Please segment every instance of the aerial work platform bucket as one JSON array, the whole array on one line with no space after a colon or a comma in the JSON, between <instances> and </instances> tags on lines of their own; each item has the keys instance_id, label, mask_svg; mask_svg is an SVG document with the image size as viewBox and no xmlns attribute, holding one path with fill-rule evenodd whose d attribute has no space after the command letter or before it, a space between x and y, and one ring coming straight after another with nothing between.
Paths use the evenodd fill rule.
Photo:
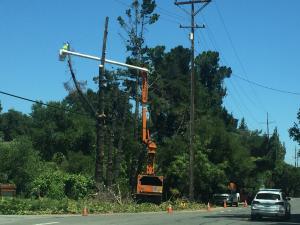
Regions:
<instances>
[{"instance_id":1,"label":"aerial work platform bucket","mask_svg":"<svg viewBox=\"0 0 300 225\"><path fill-rule=\"evenodd\" d=\"M137 189L136 196L137 200L144 201L142 200L149 201L156 203L160 203L162 199L163 185L163 176L145 175L138 175L137 184Z\"/></svg>"}]
</instances>

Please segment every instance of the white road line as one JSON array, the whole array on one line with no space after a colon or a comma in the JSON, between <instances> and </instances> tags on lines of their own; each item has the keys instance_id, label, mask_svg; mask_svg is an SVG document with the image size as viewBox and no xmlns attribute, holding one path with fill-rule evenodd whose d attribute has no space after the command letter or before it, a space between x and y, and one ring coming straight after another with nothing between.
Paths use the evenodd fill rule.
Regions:
<instances>
[{"instance_id":1,"label":"white road line","mask_svg":"<svg viewBox=\"0 0 300 225\"><path fill-rule=\"evenodd\" d=\"M45 223L33 224L36 225L47 225L54 224L58 224L60 222L47 222L49 223Z\"/></svg>"}]
</instances>

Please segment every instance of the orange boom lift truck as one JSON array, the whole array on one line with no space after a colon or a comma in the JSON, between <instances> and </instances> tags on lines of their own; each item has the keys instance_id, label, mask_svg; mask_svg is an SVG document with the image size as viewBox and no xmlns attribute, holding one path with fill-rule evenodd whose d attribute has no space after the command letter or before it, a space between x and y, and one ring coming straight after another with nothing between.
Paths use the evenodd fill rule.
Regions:
<instances>
[{"instance_id":1,"label":"orange boom lift truck","mask_svg":"<svg viewBox=\"0 0 300 225\"><path fill-rule=\"evenodd\" d=\"M155 170L154 166L155 162L155 158L157 147L156 143L151 139L150 133L147 127L147 114L148 92L148 73L145 71L141 71L142 83L142 100L141 98L142 106L142 142L145 144L147 152L147 159L146 172L138 175L137 180L137 184L136 199L139 200L160 203L162 199L163 185L163 176L158 176L155 174Z\"/></svg>"},{"instance_id":2,"label":"orange boom lift truck","mask_svg":"<svg viewBox=\"0 0 300 225\"><path fill-rule=\"evenodd\" d=\"M141 73L142 81L142 141L145 145L147 150L147 159L146 172L137 176L137 187L136 196L137 200L142 200L159 203L162 199L163 185L163 176L156 176L154 168L156 151L157 147L155 143L151 138L147 126L147 113L148 91L148 74L149 70L146 68L115 61L104 58L104 62L107 63L129 68L138 70ZM66 58L66 55L71 55L89 59L99 61L102 59L98 57L80 53L78 52L70 51L70 47L69 44L65 44L63 48L60 49L59 56L62 61Z\"/></svg>"}]
</instances>

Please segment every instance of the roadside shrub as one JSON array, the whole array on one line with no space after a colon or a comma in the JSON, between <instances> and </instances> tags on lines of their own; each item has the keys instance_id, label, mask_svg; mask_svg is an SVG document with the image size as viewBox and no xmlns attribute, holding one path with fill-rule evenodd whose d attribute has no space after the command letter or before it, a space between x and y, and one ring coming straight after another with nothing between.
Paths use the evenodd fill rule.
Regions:
<instances>
[{"instance_id":1,"label":"roadside shrub","mask_svg":"<svg viewBox=\"0 0 300 225\"><path fill-rule=\"evenodd\" d=\"M54 199L63 199L65 196L64 188L65 186L66 174L58 170L57 171L47 170L49 171L45 171L33 181L32 185L33 187L33 193L35 194L39 197L48 197Z\"/></svg>"},{"instance_id":2,"label":"roadside shrub","mask_svg":"<svg viewBox=\"0 0 300 225\"><path fill-rule=\"evenodd\" d=\"M16 184L17 188L17 192L26 195L30 192L30 184L38 175L41 169L41 161L37 151L33 149L31 141L25 137L21 137L10 142L0 142L0 178L0 183L11 183Z\"/></svg>"},{"instance_id":3,"label":"roadside shrub","mask_svg":"<svg viewBox=\"0 0 300 225\"><path fill-rule=\"evenodd\" d=\"M94 182L89 178L83 175L70 174L63 172L59 170L47 169L35 179L32 184L32 194L38 197L48 197L48 198L60 200L67 197L69 198L78 200L78 199L86 197L89 192L92 188Z\"/></svg>"},{"instance_id":4,"label":"roadside shrub","mask_svg":"<svg viewBox=\"0 0 300 225\"><path fill-rule=\"evenodd\" d=\"M89 178L85 176L81 175L77 175L73 174L74 175L70 175L66 176L65 181L65 193L67 197L78 200L79 198L83 198L88 195L89 190L91 190L93 183L93 181Z\"/></svg>"},{"instance_id":5,"label":"roadside shrub","mask_svg":"<svg viewBox=\"0 0 300 225\"><path fill-rule=\"evenodd\" d=\"M60 200L47 198L33 199L21 199L17 198L13 199L6 199L0 200L0 214L7 215L16 215L59 214L67 214L65 213L80 214L84 206L86 206L90 213L127 213L150 212L165 211L170 203L174 210L196 210L205 209L206 205L193 202L189 202L185 200L179 200L171 202L165 202L159 205L147 203L138 204L132 201L125 204L120 204L116 202L109 202L90 199L81 199L76 201L71 199L65 198Z\"/></svg>"}]
</instances>

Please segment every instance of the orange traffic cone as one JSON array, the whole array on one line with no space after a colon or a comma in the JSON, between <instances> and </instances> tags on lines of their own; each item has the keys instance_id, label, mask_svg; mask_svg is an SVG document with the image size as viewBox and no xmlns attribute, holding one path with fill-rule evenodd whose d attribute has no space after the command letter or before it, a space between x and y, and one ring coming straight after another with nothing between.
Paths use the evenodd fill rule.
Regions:
<instances>
[{"instance_id":1,"label":"orange traffic cone","mask_svg":"<svg viewBox=\"0 0 300 225\"><path fill-rule=\"evenodd\" d=\"M244 203L244 207L248 207L247 200L245 200Z\"/></svg>"},{"instance_id":2,"label":"orange traffic cone","mask_svg":"<svg viewBox=\"0 0 300 225\"><path fill-rule=\"evenodd\" d=\"M227 204L225 199L224 202L224 206L222 207L227 208Z\"/></svg>"},{"instance_id":3,"label":"orange traffic cone","mask_svg":"<svg viewBox=\"0 0 300 225\"><path fill-rule=\"evenodd\" d=\"M88 216L88 211L86 205L83 209L82 214L82 216Z\"/></svg>"},{"instance_id":4,"label":"orange traffic cone","mask_svg":"<svg viewBox=\"0 0 300 225\"><path fill-rule=\"evenodd\" d=\"M207 211L211 211L211 207L209 202L208 201L207 207Z\"/></svg>"},{"instance_id":5,"label":"orange traffic cone","mask_svg":"<svg viewBox=\"0 0 300 225\"><path fill-rule=\"evenodd\" d=\"M171 204L169 204L167 208L167 212L170 214L174 212L173 211Z\"/></svg>"}]
</instances>

